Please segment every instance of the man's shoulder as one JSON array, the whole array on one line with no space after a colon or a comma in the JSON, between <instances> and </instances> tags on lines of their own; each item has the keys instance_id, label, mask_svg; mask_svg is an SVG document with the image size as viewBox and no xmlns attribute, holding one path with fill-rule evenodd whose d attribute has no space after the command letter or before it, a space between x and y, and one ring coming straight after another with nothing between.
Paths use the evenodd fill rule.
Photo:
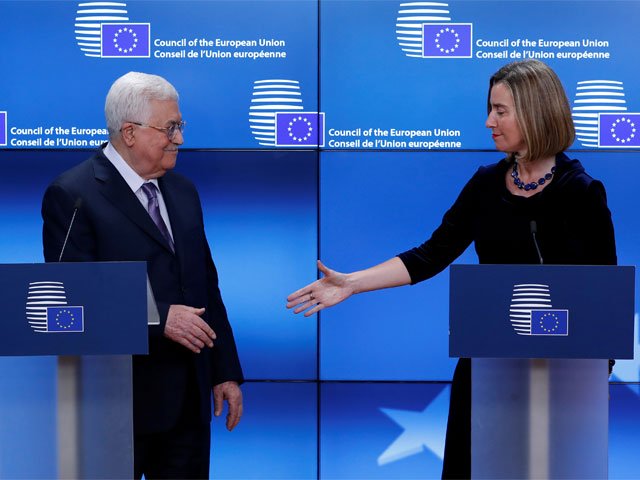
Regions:
<instances>
[{"instance_id":1,"label":"man's shoulder","mask_svg":"<svg viewBox=\"0 0 640 480\"><path fill-rule=\"evenodd\" d=\"M94 163L101 154L100 152L96 152L85 160L60 174L51 183L52 185L71 186L80 186L85 185L88 180L94 177Z\"/></svg>"}]
</instances>

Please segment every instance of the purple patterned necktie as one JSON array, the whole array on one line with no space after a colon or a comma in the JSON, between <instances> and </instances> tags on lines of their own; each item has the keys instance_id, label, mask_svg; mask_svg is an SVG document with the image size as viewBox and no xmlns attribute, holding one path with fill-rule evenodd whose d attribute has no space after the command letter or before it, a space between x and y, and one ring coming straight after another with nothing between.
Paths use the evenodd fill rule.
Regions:
<instances>
[{"instance_id":1,"label":"purple patterned necktie","mask_svg":"<svg viewBox=\"0 0 640 480\"><path fill-rule=\"evenodd\" d=\"M148 211L152 219L170 246L171 251L175 253L173 240L163 219L160 212L159 203L157 194L158 192L157 187L151 182L143 183L142 188L148 200Z\"/></svg>"}]
</instances>

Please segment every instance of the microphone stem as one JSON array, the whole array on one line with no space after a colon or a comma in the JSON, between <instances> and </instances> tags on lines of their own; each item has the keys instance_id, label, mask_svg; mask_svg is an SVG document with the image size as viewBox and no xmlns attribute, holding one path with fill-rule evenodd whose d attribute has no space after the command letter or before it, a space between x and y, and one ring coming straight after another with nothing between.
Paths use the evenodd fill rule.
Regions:
<instances>
[{"instance_id":1,"label":"microphone stem","mask_svg":"<svg viewBox=\"0 0 640 480\"><path fill-rule=\"evenodd\" d=\"M58 262L61 262L66 246L71 230L71 228L74 222L78 209L79 208L75 208L72 217L71 221L64 240L63 245L61 249L59 258Z\"/></svg>"},{"instance_id":2,"label":"microphone stem","mask_svg":"<svg viewBox=\"0 0 640 480\"><path fill-rule=\"evenodd\" d=\"M540 249L538 243L537 239L536 234L535 232L532 232L532 235L534 240L534 244L536 248L537 254L541 265L544 264Z\"/></svg>"}]
</instances>

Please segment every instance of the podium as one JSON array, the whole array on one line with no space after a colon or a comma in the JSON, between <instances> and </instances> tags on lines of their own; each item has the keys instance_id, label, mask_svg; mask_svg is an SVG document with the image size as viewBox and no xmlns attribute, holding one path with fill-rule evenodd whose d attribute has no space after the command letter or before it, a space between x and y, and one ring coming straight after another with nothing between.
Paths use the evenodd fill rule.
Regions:
<instances>
[{"instance_id":1,"label":"podium","mask_svg":"<svg viewBox=\"0 0 640 480\"><path fill-rule=\"evenodd\" d=\"M148 354L148 333L149 312L157 314L147 279L145 262L107 262L103 263L64 263L0 265L0 298L4 309L3 324L3 339L0 343L0 356L57 356L57 378L55 399L24 399L20 409L26 409L25 422L32 416L38 418L34 409L42 408L46 401L55 404L55 433L45 442L56 457L56 470L46 474L51 478L133 478L132 354ZM25 456L28 452L11 450L11 445L2 445L2 457ZM32 435L40 435L37 424Z\"/></svg>"},{"instance_id":2,"label":"podium","mask_svg":"<svg viewBox=\"0 0 640 480\"><path fill-rule=\"evenodd\" d=\"M472 358L471 478L511 479L522 478L608 478L608 359L633 359L635 267L603 266L512 265L452 265L450 272L450 356Z\"/></svg>"}]
</instances>

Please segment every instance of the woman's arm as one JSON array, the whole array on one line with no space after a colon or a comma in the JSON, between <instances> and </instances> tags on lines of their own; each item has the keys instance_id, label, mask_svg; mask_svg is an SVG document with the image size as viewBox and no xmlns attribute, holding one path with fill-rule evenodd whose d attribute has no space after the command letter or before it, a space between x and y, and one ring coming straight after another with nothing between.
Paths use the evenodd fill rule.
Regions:
<instances>
[{"instance_id":1,"label":"woman's arm","mask_svg":"<svg viewBox=\"0 0 640 480\"><path fill-rule=\"evenodd\" d=\"M299 313L305 311L304 316L310 316L325 308L338 304L354 294L410 284L411 279L405 265L397 256L382 263L367 269L346 274L335 271L328 268L318 259L318 269L323 273L324 277L298 290L287 297L287 308L295 308L294 313Z\"/></svg>"}]
</instances>

